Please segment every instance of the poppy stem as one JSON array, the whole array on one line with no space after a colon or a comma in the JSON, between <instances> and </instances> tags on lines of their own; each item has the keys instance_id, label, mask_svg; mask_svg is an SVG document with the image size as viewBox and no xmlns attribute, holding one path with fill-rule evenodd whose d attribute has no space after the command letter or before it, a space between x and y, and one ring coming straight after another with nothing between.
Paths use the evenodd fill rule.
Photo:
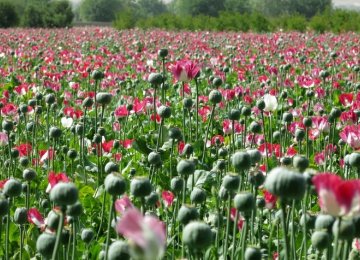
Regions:
<instances>
[{"instance_id":1,"label":"poppy stem","mask_svg":"<svg viewBox=\"0 0 360 260\"><path fill-rule=\"evenodd\" d=\"M58 249L59 249L61 243L61 239L62 231L64 223L64 212L63 207L60 212L60 217L57 231L56 236L56 240L51 260L56 260L57 258Z\"/></svg>"},{"instance_id":2,"label":"poppy stem","mask_svg":"<svg viewBox=\"0 0 360 260\"><path fill-rule=\"evenodd\" d=\"M286 219L286 205L284 201L282 199L281 203L281 207L282 219L281 219L283 231L283 236L285 244L285 260L289 260L289 242L287 236Z\"/></svg>"},{"instance_id":3,"label":"poppy stem","mask_svg":"<svg viewBox=\"0 0 360 260\"><path fill-rule=\"evenodd\" d=\"M105 248L105 255L104 259L108 259L108 253L110 238L111 222L112 222L113 208L114 208L113 205L115 202L116 198L117 197L113 196L111 201L109 214L108 219L108 223L107 232Z\"/></svg>"}]
</instances>

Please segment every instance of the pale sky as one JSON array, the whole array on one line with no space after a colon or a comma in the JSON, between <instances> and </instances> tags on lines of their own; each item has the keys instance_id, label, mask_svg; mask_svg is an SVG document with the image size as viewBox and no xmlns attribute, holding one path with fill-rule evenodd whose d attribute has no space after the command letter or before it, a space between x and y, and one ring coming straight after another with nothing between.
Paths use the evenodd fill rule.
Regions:
<instances>
[{"instance_id":1,"label":"pale sky","mask_svg":"<svg viewBox=\"0 0 360 260\"><path fill-rule=\"evenodd\" d=\"M360 0L333 0L334 5L352 5L359 6L360 8Z\"/></svg>"}]
</instances>

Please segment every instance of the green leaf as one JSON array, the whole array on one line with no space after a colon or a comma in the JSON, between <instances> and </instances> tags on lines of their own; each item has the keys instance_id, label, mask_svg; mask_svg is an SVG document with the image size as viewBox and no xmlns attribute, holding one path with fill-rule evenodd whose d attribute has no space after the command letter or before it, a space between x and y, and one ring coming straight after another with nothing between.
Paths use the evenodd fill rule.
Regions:
<instances>
[{"instance_id":1,"label":"green leaf","mask_svg":"<svg viewBox=\"0 0 360 260\"><path fill-rule=\"evenodd\" d=\"M133 148L137 151L145 155L147 155L152 151L147 145L145 140L141 139L135 139L132 144L132 148Z\"/></svg>"}]
</instances>

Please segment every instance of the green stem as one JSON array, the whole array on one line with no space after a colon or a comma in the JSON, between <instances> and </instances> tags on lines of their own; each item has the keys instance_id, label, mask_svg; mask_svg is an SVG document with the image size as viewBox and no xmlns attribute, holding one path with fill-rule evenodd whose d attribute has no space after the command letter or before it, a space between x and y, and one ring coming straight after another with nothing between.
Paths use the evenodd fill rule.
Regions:
<instances>
[{"instance_id":1,"label":"green stem","mask_svg":"<svg viewBox=\"0 0 360 260\"><path fill-rule=\"evenodd\" d=\"M236 241L237 227L238 217L239 219L239 214L238 210L236 210L235 221L234 220L233 233L233 241L232 246L231 259L235 259L235 253L236 245L235 247Z\"/></svg>"},{"instance_id":2,"label":"green stem","mask_svg":"<svg viewBox=\"0 0 360 260\"><path fill-rule=\"evenodd\" d=\"M281 207L282 219L281 219L283 231L283 236L285 244L285 260L289 260L289 244L287 236L286 219L286 205L284 201L281 201Z\"/></svg>"},{"instance_id":3,"label":"green stem","mask_svg":"<svg viewBox=\"0 0 360 260\"><path fill-rule=\"evenodd\" d=\"M11 203L11 198L8 199L9 203L9 208L7 214L6 225L6 229L5 252L5 259L8 260L9 258L9 242L10 226L10 219Z\"/></svg>"},{"instance_id":4,"label":"green stem","mask_svg":"<svg viewBox=\"0 0 360 260\"><path fill-rule=\"evenodd\" d=\"M72 227L73 230L72 231L73 235L72 233L73 236L72 245L72 260L75 260L76 258L76 223L75 219L76 221L75 217L73 220Z\"/></svg>"},{"instance_id":5,"label":"green stem","mask_svg":"<svg viewBox=\"0 0 360 260\"><path fill-rule=\"evenodd\" d=\"M206 145L208 138L209 130L213 120L215 109L216 104L215 106L214 104L211 110L210 118L206 131L205 136L205 140L203 149L202 158L202 162L204 162L206 151Z\"/></svg>"},{"instance_id":6,"label":"green stem","mask_svg":"<svg viewBox=\"0 0 360 260\"><path fill-rule=\"evenodd\" d=\"M51 260L56 260L58 251L59 248L61 243L61 239L62 231L64 223L64 210L62 209L60 213L60 217L57 231L56 236L56 240Z\"/></svg>"},{"instance_id":7,"label":"green stem","mask_svg":"<svg viewBox=\"0 0 360 260\"><path fill-rule=\"evenodd\" d=\"M334 250L332 256L332 260L336 260L337 258L339 239L339 232L341 224L342 219L340 216L338 219L338 226L336 234L335 232L334 245Z\"/></svg>"},{"instance_id":8,"label":"green stem","mask_svg":"<svg viewBox=\"0 0 360 260\"><path fill-rule=\"evenodd\" d=\"M105 258L103 259L108 259L108 253L110 238L111 225L113 212L113 205L115 202L116 198L114 195L111 201L110 209L109 213L108 222L107 232L105 248Z\"/></svg>"},{"instance_id":9,"label":"green stem","mask_svg":"<svg viewBox=\"0 0 360 260\"><path fill-rule=\"evenodd\" d=\"M230 221L231 205L231 197L229 193L228 202L228 209L227 216L226 231L225 236L224 253L223 257L226 259L227 258L228 244L229 237Z\"/></svg>"},{"instance_id":10,"label":"green stem","mask_svg":"<svg viewBox=\"0 0 360 260\"><path fill-rule=\"evenodd\" d=\"M199 124L198 119L199 103L199 90L198 83L197 79L195 79L196 91L196 112L195 116L196 120L196 140L198 140Z\"/></svg>"}]
</instances>

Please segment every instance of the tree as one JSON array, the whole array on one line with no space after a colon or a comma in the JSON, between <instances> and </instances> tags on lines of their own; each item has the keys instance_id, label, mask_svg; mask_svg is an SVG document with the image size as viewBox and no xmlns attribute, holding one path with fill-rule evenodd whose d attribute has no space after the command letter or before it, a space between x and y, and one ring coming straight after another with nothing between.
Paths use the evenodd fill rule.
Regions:
<instances>
[{"instance_id":1,"label":"tree","mask_svg":"<svg viewBox=\"0 0 360 260\"><path fill-rule=\"evenodd\" d=\"M202 14L202 15L213 16L218 16L219 12L224 10L225 8L224 6L225 0L176 0L175 5L175 10L177 14L181 16L188 15L194 16Z\"/></svg>"},{"instance_id":2,"label":"tree","mask_svg":"<svg viewBox=\"0 0 360 260\"><path fill-rule=\"evenodd\" d=\"M312 17L318 13L322 13L323 12L328 8L330 9L332 6L332 0L295 0L297 1L293 1L293 8L294 12L301 14L307 17L308 18Z\"/></svg>"},{"instance_id":3,"label":"tree","mask_svg":"<svg viewBox=\"0 0 360 260\"><path fill-rule=\"evenodd\" d=\"M114 20L116 16L117 12L121 11L122 9L122 2L118 0L83 0L79 8L80 16L81 20L86 21L90 21L109 22Z\"/></svg>"},{"instance_id":4,"label":"tree","mask_svg":"<svg viewBox=\"0 0 360 260\"><path fill-rule=\"evenodd\" d=\"M243 14L246 13L250 13L251 11L250 1L248 0L225 0L224 6L226 11L233 12L238 12Z\"/></svg>"},{"instance_id":5,"label":"tree","mask_svg":"<svg viewBox=\"0 0 360 260\"><path fill-rule=\"evenodd\" d=\"M0 27L5 27L3 28L11 27L17 25L19 19L18 18L18 14L17 14L15 6L9 2L0 2Z\"/></svg>"},{"instance_id":6,"label":"tree","mask_svg":"<svg viewBox=\"0 0 360 260\"><path fill-rule=\"evenodd\" d=\"M53 1L48 4L48 6L44 20L46 26L49 27L65 27L71 25L74 15L71 8L69 1L65 0L61 0L59 1Z\"/></svg>"},{"instance_id":7,"label":"tree","mask_svg":"<svg viewBox=\"0 0 360 260\"><path fill-rule=\"evenodd\" d=\"M25 9L25 10L22 17L22 26L27 27L43 27L45 26L44 21L44 10L38 6L34 4L29 4Z\"/></svg>"}]
</instances>

